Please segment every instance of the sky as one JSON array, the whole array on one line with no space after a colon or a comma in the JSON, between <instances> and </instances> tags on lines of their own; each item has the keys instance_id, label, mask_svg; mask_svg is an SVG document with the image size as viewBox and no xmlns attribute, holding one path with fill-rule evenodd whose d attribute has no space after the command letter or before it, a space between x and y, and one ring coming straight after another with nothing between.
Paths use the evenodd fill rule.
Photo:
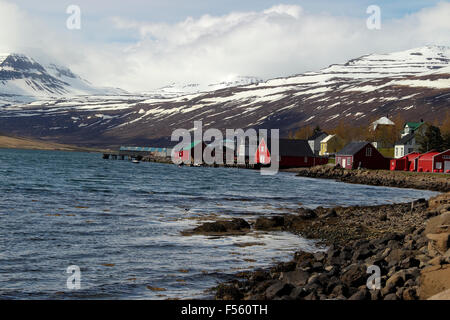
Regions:
<instances>
[{"instance_id":1,"label":"sky","mask_svg":"<svg viewBox=\"0 0 450 320\"><path fill-rule=\"evenodd\" d=\"M335 63L342 63L365 54L393 52L428 45L450 45L450 1L418 0L400 1L382 0L305 1L297 0L229 0L225 1L207 0L131 0L125 1L107 0L43 0L39 1L19 0L0 0L0 52L16 52L28 54L41 62L51 61L67 66L96 85L118 87L131 91L147 91L173 83L212 83L229 80L239 76L254 76L266 79L292 75L321 69ZM72 16L65 11L70 5L77 5L80 9L80 29L67 29L67 21ZM371 4L380 7L380 29L367 28L367 20L373 14L366 11Z\"/></svg>"}]
</instances>

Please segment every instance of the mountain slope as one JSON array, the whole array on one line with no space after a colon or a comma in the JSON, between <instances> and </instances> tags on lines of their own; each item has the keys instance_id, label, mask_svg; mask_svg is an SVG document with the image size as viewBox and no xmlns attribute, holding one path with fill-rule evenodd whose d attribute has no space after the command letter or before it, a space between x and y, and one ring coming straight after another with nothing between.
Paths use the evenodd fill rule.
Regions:
<instances>
[{"instance_id":1,"label":"mountain slope","mask_svg":"<svg viewBox=\"0 0 450 320\"><path fill-rule=\"evenodd\" d=\"M10 101L31 101L37 98L67 96L93 94L117 94L125 92L117 89L101 88L95 87L85 80L71 72L70 69L52 64L44 66L39 63L32 58L26 55L12 53L14 54L0 54L0 96L5 100L8 96Z\"/></svg>"},{"instance_id":2,"label":"mountain slope","mask_svg":"<svg viewBox=\"0 0 450 320\"><path fill-rule=\"evenodd\" d=\"M333 65L320 71L245 85L169 98L157 98L145 96L120 96L68 98L42 102L38 101L24 105L10 105L0 109L0 126L14 132L35 136L53 137L66 143L91 145L152 144L171 135L173 130L179 128L192 129L194 120L202 120L205 128L280 128L282 135L305 125L319 125L326 128L334 127L339 121L366 126L378 117L400 114L407 120L434 120L450 108L450 49L446 47L429 46L390 54L375 54L353 59L344 64Z\"/></svg>"}]
</instances>

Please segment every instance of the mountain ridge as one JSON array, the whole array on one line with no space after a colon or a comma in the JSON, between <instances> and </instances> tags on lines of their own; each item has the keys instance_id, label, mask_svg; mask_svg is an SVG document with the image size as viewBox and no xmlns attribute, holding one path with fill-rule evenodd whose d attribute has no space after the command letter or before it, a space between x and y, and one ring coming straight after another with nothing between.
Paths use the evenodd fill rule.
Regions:
<instances>
[{"instance_id":1,"label":"mountain ridge","mask_svg":"<svg viewBox=\"0 0 450 320\"><path fill-rule=\"evenodd\" d=\"M53 137L69 144L93 145L148 144L170 137L172 131L179 128L192 129L194 120L202 120L205 128L216 128L222 130L229 128L279 128L284 135L305 125L320 125L325 128L331 128L341 121L355 125L368 125L372 120L388 115L401 115L407 120L423 119L432 121L450 107L450 47L426 46L387 54L372 54L353 59L341 64L335 64L321 70L288 77L279 78L238 86L225 87L215 91L193 93L168 97L146 95L66 97L55 100L37 101L27 104L0 107L0 125L15 133L23 131L30 136Z\"/></svg>"}]
</instances>

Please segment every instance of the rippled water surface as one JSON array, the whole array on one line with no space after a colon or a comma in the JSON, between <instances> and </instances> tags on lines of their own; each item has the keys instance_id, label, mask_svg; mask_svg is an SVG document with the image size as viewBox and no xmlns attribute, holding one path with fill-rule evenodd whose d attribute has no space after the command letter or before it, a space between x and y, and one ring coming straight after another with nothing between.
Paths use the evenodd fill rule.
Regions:
<instances>
[{"instance_id":1,"label":"rippled water surface","mask_svg":"<svg viewBox=\"0 0 450 320\"><path fill-rule=\"evenodd\" d=\"M332 181L300 178L288 173L281 173L275 176L261 176L258 171L217 168L181 168L171 165L148 163L134 164L127 161L102 160L99 154L0 149L0 298L30 299L65 298L159 299L172 298L204 298L209 296L204 291L239 271L268 266L275 260L282 260L290 257L294 249L317 250L315 243L287 233L252 233L246 236L214 238L201 236L185 237L180 235L181 231L194 227L202 220L220 217L242 217L250 221L257 216L290 211L301 206L307 207L366 204L379 204L431 197L434 192L345 184ZM81 289L74 291L67 289L67 268L70 264L81 267ZM241 246L250 242L253 246Z\"/></svg>"}]
</instances>

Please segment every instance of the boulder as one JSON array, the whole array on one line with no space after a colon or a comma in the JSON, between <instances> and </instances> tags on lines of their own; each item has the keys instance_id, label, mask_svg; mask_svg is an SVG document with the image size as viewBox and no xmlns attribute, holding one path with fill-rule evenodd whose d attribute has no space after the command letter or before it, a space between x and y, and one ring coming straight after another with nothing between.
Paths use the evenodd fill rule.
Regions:
<instances>
[{"instance_id":1,"label":"boulder","mask_svg":"<svg viewBox=\"0 0 450 320\"><path fill-rule=\"evenodd\" d=\"M289 295L294 287L292 285L279 281L268 287L265 293L265 295L268 300L272 300L276 297L281 297L285 295Z\"/></svg>"},{"instance_id":2,"label":"boulder","mask_svg":"<svg viewBox=\"0 0 450 320\"><path fill-rule=\"evenodd\" d=\"M297 214L297 216L305 220L309 220L317 218L317 215L314 210L310 209L302 208L300 208Z\"/></svg>"},{"instance_id":3,"label":"boulder","mask_svg":"<svg viewBox=\"0 0 450 320\"><path fill-rule=\"evenodd\" d=\"M342 275L341 278L342 283L346 285L348 287L358 287L362 285L365 285L367 281L368 275L366 272L366 268L362 265L358 264L353 264L346 269Z\"/></svg>"},{"instance_id":4,"label":"boulder","mask_svg":"<svg viewBox=\"0 0 450 320\"><path fill-rule=\"evenodd\" d=\"M450 233L438 233L434 234L428 234L426 235L429 240L431 240L431 244L432 248L443 254L445 254L446 251L450 249Z\"/></svg>"},{"instance_id":5,"label":"boulder","mask_svg":"<svg viewBox=\"0 0 450 320\"><path fill-rule=\"evenodd\" d=\"M421 300L427 299L437 294L446 290L450 289L450 265L443 265L441 266L434 266L428 267L422 270L420 280L420 293L419 295Z\"/></svg>"},{"instance_id":6,"label":"boulder","mask_svg":"<svg viewBox=\"0 0 450 320\"><path fill-rule=\"evenodd\" d=\"M427 225L424 232L426 234L436 234L450 232L450 212L446 212L446 213L441 214L428 220Z\"/></svg>"},{"instance_id":7,"label":"boulder","mask_svg":"<svg viewBox=\"0 0 450 320\"><path fill-rule=\"evenodd\" d=\"M347 300L364 300L369 299L371 295L370 294L367 288L362 288L360 289Z\"/></svg>"},{"instance_id":8,"label":"boulder","mask_svg":"<svg viewBox=\"0 0 450 320\"><path fill-rule=\"evenodd\" d=\"M427 299L430 300L450 300L450 289L439 293Z\"/></svg>"},{"instance_id":9,"label":"boulder","mask_svg":"<svg viewBox=\"0 0 450 320\"><path fill-rule=\"evenodd\" d=\"M237 218L230 221L218 221L209 223L205 223L201 226L197 227L188 233L195 234L212 234L231 233L242 232L250 230L250 225L243 219L239 219Z\"/></svg>"},{"instance_id":10,"label":"boulder","mask_svg":"<svg viewBox=\"0 0 450 320\"><path fill-rule=\"evenodd\" d=\"M285 283L291 284L297 286L301 286L306 285L307 282L310 276L311 275L307 272L300 270L294 270L296 271L286 272L282 272L280 276L280 280Z\"/></svg>"},{"instance_id":11,"label":"boulder","mask_svg":"<svg viewBox=\"0 0 450 320\"><path fill-rule=\"evenodd\" d=\"M283 227L285 223L285 220L283 216L275 216L273 217L259 217L256 221L254 227L258 230L265 230L278 229Z\"/></svg>"}]
</instances>

